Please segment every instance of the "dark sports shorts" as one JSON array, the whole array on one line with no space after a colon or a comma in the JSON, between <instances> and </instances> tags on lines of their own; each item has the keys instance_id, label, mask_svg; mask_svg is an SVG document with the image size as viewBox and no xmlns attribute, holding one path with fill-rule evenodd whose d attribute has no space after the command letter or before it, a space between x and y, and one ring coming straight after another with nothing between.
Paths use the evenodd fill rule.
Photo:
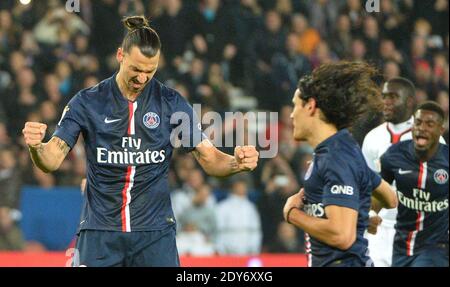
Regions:
<instances>
[{"instance_id":1,"label":"dark sports shorts","mask_svg":"<svg viewBox=\"0 0 450 287\"><path fill-rule=\"evenodd\" d=\"M395 267L449 267L449 244L436 244L438 245L428 247L419 253L412 256L406 256L404 250L398 250L394 249L392 260L392 266Z\"/></svg>"},{"instance_id":2,"label":"dark sports shorts","mask_svg":"<svg viewBox=\"0 0 450 287\"><path fill-rule=\"evenodd\" d=\"M349 257L347 258L336 260L332 262L325 266L326 267L374 267L373 263L370 259L368 262L362 262L361 259L360 259L356 257Z\"/></svg>"},{"instance_id":3,"label":"dark sports shorts","mask_svg":"<svg viewBox=\"0 0 450 287\"><path fill-rule=\"evenodd\" d=\"M175 224L163 230L153 231L131 232L125 232L94 230L82 230L78 235L73 261L73 266L100 267L178 267L180 264L176 244L176 231Z\"/></svg>"}]
</instances>

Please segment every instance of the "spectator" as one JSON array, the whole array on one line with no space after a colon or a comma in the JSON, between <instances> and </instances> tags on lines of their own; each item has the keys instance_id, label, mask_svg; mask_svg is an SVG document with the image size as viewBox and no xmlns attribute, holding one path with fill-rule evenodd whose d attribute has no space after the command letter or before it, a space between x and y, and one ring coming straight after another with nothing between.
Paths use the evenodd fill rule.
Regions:
<instances>
[{"instance_id":1,"label":"spectator","mask_svg":"<svg viewBox=\"0 0 450 287\"><path fill-rule=\"evenodd\" d=\"M269 248L269 252L276 253L304 253L305 251L304 247L297 234L297 229L292 225L286 222L281 222L278 226L277 231L276 238L273 244Z\"/></svg>"},{"instance_id":2,"label":"spectator","mask_svg":"<svg viewBox=\"0 0 450 287\"><path fill-rule=\"evenodd\" d=\"M360 39L357 38L352 41L351 54L350 60L355 61L365 61L366 57L367 50L365 42L361 39Z\"/></svg>"},{"instance_id":3,"label":"spectator","mask_svg":"<svg viewBox=\"0 0 450 287\"><path fill-rule=\"evenodd\" d=\"M354 33L361 29L363 22L364 15L365 15L363 2L359 0L347 0L346 2L346 6L342 7L340 13L341 14L343 14L348 15L351 21L352 30Z\"/></svg>"},{"instance_id":4,"label":"spectator","mask_svg":"<svg viewBox=\"0 0 450 287\"><path fill-rule=\"evenodd\" d=\"M319 0L317 1L311 1L307 4L309 4L308 10L311 11L310 14L309 19L311 19L311 26L317 30L322 37L326 38L333 35L334 25L338 17L338 5L339 7L338 1L326 0Z\"/></svg>"},{"instance_id":5,"label":"spectator","mask_svg":"<svg viewBox=\"0 0 450 287\"><path fill-rule=\"evenodd\" d=\"M383 71L384 77L387 81L394 78L399 77L401 74L400 68L397 62L389 60L390 61L385 62L384 66L383 67Z\"/></svg>"},{"instance_id":6,"label":"spectator","mask_svg":"<svg viewBox=\"0 0 450 287\"><path fill-rule=\"evenodd\" d=\"M192 22L192 31L195 31L192 39L195 52L200 56L205 58L210 62L220 63L223 60L231 61L236 55L237 49L235 41L236 39L236 32L232 18L228 11L225 7L221 7L221 1L217 0L201 0L199 2L198 9L194 12L191 20Z\"/></svg>"},{"instance_id":7,"label":"spectator","mask_svg":"<svg viewBox=\"0 0 450 287\"><path fill-rule=\"evenodd\" d=\"M15 156L13 150L0 146L0 250L22 250L24 247L24 241L20 230L18 226L18 221L21 215L18 210L19 206L19 200L21 184L21 176L20 171L17 167Z\"/></svg>"},{"instance_id":8,"label":"spectator","mask_svg":"<svg viewBox=\"0 0 450 287\"><path fill-rule=\"evenodd\" d=\"M187 9L181 0L170 0L168 1L164 1L163 12L159 17L154 20L154 24L156 31L158 31L161 40L164 45L162 50L169 66L173 66L177 68L180 64L181 58L187 47L188 42L192 39L193 35L192 27ZM174 31L178 31L175 34Z\"/></svg>"},{"instance_id":9,"label":"spectator","mask_svg":"<svg viewBox=\"0 0 450 287\"><path fill-rule=\"evenodd\" d=\"M298 48L299 52L307 56L310 56L320 42L320 35L317 30L309 26L308 19L304 15L300 14L296 14L292 16L292 31L299 36L299 43Z\"/></svg>"},{"instance_id":10,"label":"spectator","mask_svg":"<svg viewBox=\"0 0 450 287\"><path fill-rule=\"evenodd\" d=\"M176 239L177 247L179 255L190 256L210 256L214 255L215 251L214 244L209 241L206 237L198 228L195 224L186 223L183 229L177 234Z\"/></svg>"},{"instance_id":11,"label":"spectator","mask_svg":"<svg viewBox=\"0 0 450 287\"><path fill-rule=\"evenodd\" d=\"M350 55L353 37L351 33L351 25L350 18L346 15L339 15L337 23L336 28L334 32L331 36L330 44L332 50L336 53L339 58L344 59L348 58Z\"/></svg>"},{"instance_id":12,"label":"spectator","mask_svg":"<svg viewBox=\"0 0 450 287\"><path fill-rule=\"evenodd\" d=\"M294 92L297 86L298 78L312 71L311 64L307 57L300 52L299 51L299 38L297 34L293 33L289 33L286 40L285 52L275 54L273 60L273 75L277 89L283 96L274 109L279 109L277 108L284 104L290 104L293 92Z\"/></svg>"},{"instance_id":13,"label":"spectator","mask_svg":"<svg viewBox=\"0 0 450 287\"><path fill-rule=\"evenodd\" d=\"M187 179L182 188L173 192L172 197L172 202L175 218L178 220L185 211L192 206L192 199L198 191L202 188L205 183L204 175L199 169L195 168L188 172ZM215 199L210 193L207 198L207 206L212 208L215 204Z\"/></svg>"},{"instance_id":14,"label":"spectator","mask_svg":"<svg viewBox=\"0 0 450 287\"><path fill-rule=\"evenodd\" d=\"M275 241L276 229L280 222L284 221L282 212L282 208L287 198L299 190L299 187L293 171L288 162L280 156L277 156L264 164L261 179L264 184L264 191L258 203L258 208L261 214L263 237L263 245L265 250Z\"/></svg>"},{"instance_id":15,"label":"spectator","mask_svg":"<svg viewBox=\"0 0 450 287\"><path fill-rule=\"evenodd\" d=\"M228 198L219 203L217 209L218 231L216 244L217 250L221 255L250 255L259 253L261 246L261 226L259 214L255 206L247 197L248 193L246 181L235 181L232 186L232 192Z\"/></svg>"},{"instance_id":16,"label":"spectator","mask_svg":"<svg viewBox=\"0 0 450 287\"><path fill-rule=\"evenodd\" d=\"M367 52L367 57L370 59L376 59L378 56L379 47L380 43L380 30L378 24L378 23L374 17L370 16L369 16L364 19L363 34L365 44L366 42Z\"/></svg>"},{"instance_id":17,"label":"spectator","mask_svg":"<svg viewBox=\"0 0 450 287\"><path fill-rule=\"evenodd\" d=\"M277 53L282 53L286 37L283 29L281 16L275 11L268 11L265 16L265 24L264 28L256 32L250 40L247 51L248 57L246 64L247 74L253 74L253 82L254 94L258 100L259 105L261 108L270 110L278 102L271 96L276 93L275 85L271 77L272 69L271 65L273 56Z\"/></svg>"},{"instance_id":18,"label":"spectator","mask_svg":"<svg viewBox=\"0 0 450 287\"><path fill-rule=\"evenodd\" d=\"M179 219L180 229L185 230L188 225L195 225L198 230L204 235L209 242L214 242L216 234L217 224L215 209L215 205L208 205L208 201L212 195L211 194L211 187L205 184L195 191L195 195L192 197L190 206L185 209L179 216L180 220Z\"/></svg>"}]
</instances>

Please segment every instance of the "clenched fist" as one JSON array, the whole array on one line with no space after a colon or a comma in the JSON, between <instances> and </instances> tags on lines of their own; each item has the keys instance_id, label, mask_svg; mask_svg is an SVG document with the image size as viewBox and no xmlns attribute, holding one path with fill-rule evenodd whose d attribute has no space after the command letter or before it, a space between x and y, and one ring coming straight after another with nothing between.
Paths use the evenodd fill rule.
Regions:
<instances>
[{"instance_id":1,"label":"clenched fist","mask_svg":"<svg viewBox=\"0 0 450 287\"><path fill-rule=\"evenodd\" d=\"M34 148L35 148L41 145L43 139L44 139L47 128L47 125L42 123L32 122L26 122L25 126L22 132L24 136L25 142L29 147Z\"/></svg>"},{"instance_id":2,"label":"clenched fist","mask_svg":"<svg viewBox=\"0 0 450 287\"><path fill-rule=\"evenodd\" d=\"M254 170L257 166L258 159L259 157L259 153L254 146L237 146L234 151L234 155L237 162L241 171L250 171Z\"/></svg>"},{"instance_id":3,"label":"clenched fist","mask_svg":"<svg viewBox=\"0 0 450 287\"><path fill-rule=\"evenodd\" d=\"M380 216L376 215L372 216L369 216L369 221L368 232L375 235L377 232L377 230L378 226L382 223L382 219Z\"/></svg>"}]
</instances>

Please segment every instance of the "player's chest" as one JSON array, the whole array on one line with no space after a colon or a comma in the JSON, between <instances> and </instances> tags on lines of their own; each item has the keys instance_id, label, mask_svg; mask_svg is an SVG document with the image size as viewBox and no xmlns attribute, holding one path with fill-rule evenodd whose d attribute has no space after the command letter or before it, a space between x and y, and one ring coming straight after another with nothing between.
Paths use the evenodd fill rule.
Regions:
<instances>
[{"instance_id":1,"label":"player's chest","mask_svg":"<svg viewBox=\"0 0 450 287\"><path fill-rule=\"evenodd\" d=\"M306 201L311 204L315 204L322 203L322 199L324 184L322 177L319 170L319 166L320 162L318 161L316 155L309 165L304 177L304 185Z\"/></svg>"},{"instance_id":2,"label":"player's chest","mask_svg":"<svg viewBox=\"0 0 450 287\"><path fill-rule=\"evenodd\" d=\"M156 104L141 104L138 102L118 105L110 104L105 104L104 108L99 111L90 113L89 120L88 135L91 141L97 146L101 146L137 150L166 146L170 140L170 115L163 106Z\"/></svg>"},{"instance_id":3,"label":"player's chest","mask_svg":"<svg viewBox=\"0 0 450 287\"><path fill-rule=\"evenodd\" d=\"M448 198L448 180L449 176L448 171L448 165L445 165L439 162L414 162L403 162L398 164L398 167L393 170L396 184L400 196L405 196L409 198L416 198L427 202L441 199Z\"/></svg>"}]
</instances>

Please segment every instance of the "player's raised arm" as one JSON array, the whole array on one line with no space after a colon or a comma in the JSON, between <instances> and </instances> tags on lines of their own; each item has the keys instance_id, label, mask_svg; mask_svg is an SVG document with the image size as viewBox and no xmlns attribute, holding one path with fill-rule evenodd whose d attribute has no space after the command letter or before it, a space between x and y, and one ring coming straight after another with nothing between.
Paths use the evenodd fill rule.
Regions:
<instances>
[{"instance_id":1,"label":"player's raised arm","mask_svg":"<svg viewBox=\"0 0 450 287\"><path fill-rule=\"evenodd\" d=\"M34 163L38 168L47 173L57 170L70 150L70 148L64 141L57 137L53 137L46 143L41 142L44 138L47 127L46 124L34 122L27 122L23 130L22 130L25 141L29 148L30 155Z\"/></svg>"},{"instance_id":2,"label":"player's raised arm","mask_svg":"<svg viewBox=\"0 0 450 287\"><path fill-rule=\"evenodd\" d=\"M195 149L192 153L196 159L208 175L219 177L225 177L237 173L245 171L251 171L255 169L257 165L259 154L254 146L235 147L234 156L229 155L222 152L212 145L209 140L203 140Z\"/></svg>"}]
</instances>

